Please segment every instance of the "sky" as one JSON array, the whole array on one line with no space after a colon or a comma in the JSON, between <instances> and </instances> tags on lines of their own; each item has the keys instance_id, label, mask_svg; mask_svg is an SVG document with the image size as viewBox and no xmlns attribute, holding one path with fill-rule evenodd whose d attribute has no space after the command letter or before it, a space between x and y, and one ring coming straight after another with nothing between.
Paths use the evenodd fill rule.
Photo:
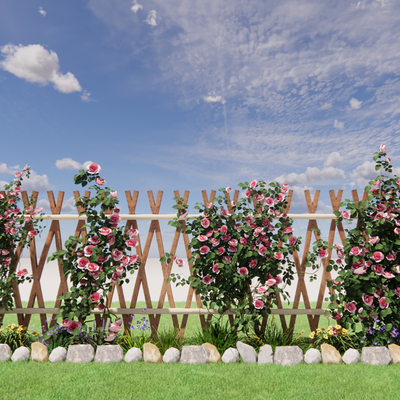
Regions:
<instances>
[{"instance_id":1,"label":"sky","mask_svg":"<svg viewBox=\"0 0 400 400\"><path fill-rule=\"evenodd\" d=\"M27 0L0 1L0 127L1 137L0 184L10 181L16 171L28 163L34 173L23 188L40 191L39 204L47 209L46 190L66 191L64 212L73 212L73 175L90 161L102 165L101 175L111 188L119 191L123 212L125 207L124 190L139 190L138 213L149 213L147 190L164 191L161 213L172 213L173 190L190 190L190 204L201 200L200 192L230 186L236 189L238 183L255 179L288 183L294 192L291 212L306 212L303 189L321 190L318 212L330 212L329 189L343 189L348 199L352 188L360 191L375 174L372 155L384 143L395 167L395 172L400 175L400 3L394 0L330 1L308 0L281 1L241 0L72 0L65 2Z\"/></svg>"}]
</instances>

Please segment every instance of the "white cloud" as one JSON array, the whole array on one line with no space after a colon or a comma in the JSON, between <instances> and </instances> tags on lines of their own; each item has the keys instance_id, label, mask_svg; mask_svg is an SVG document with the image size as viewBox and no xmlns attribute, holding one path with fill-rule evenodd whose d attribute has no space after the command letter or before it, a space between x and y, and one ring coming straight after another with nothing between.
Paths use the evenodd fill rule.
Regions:
<instances>
[{"instance_id":1,"label":"white cloud","mask_svg":"<svg viewBox=\"0 0 400 400\"><path fill-rule=\"evenodd\" d=\"M147 24L154 27L157 26L156 17L156 12L155 10L151 10L148 14L147 19L145 21Z\"/></svg>"},{"instance_id":2,"label":"white cloud","mask_svg":"<svg viewBox=\"0 0 400 400\"><path fill-rule=\"evenodd\" d=\"M334 124L333 126L335 126L333 127L341 130L344 128L344 123L339 121L335 119Z\"/></svg>"},{"instance_id":3,"label":"white cloud","mask_svg":"<svg viewBox=\"0 0 400 400\"><path fill-rule=\"evenodd\" d=\"M223 96L218 96L214 94L209 94L209 95L204 97L204 101L208 103L212 103L219 102L223 104L225 104L225 100L221 97Z\"/></svg>"},{"instance_id":4,"label":"white cloud","mask_svg":"<svg viewBox=\"0 0 400 400\"><path fill-rule=\"evenodd\" d=\"M83 90L81 97L82 100L86 102L87 102L96 101L94 100L90 97L91 95L91 93L86 90Z\"/></svg>"},{"instance_id":5,"label":"white cloud","mask_svg":"<svg viewBox=\"0 0 400 400\"><path fill-rule=\"evenodd\" d=\"M376 165L374 161L367 161L357 167L350 175L357 183L360 188L364 189L368 185L370 181L375 179L381 172L375 170L375 165ZM400 176L400 167L395 167L392 174L388 174L391 176L395 175Z\"/></svg>"},{"instance_id":6,"label":"white cloud","mask_svg":"<svg viewBox=\"0 0 400 400\"><path fill-rule=\"evenodd\" d=\"M1 51L6 58L0 62L0 68L11 73L20 78L32 83L39 83L45 85L49 83L53 83L55 89L63 93L81 92L82 88L74 75L69 72L64 75L60 73L60 69L58 57L55 52L46 50L43 46L36 44L24 46L22 45L17 46L11 44L0 47Z\"/></svg>"},{"instance_id":7,"label":"white cloud","mask_svg":"<svg viewBox=\"0 0 400 400\"><path fill-rule=\"evenodd\" d=\"M319 110L326 110L331 108L332 106L332 104L330 103L324 103L320 108L319 106Z\"/></svg>"},{"instance_id":8,"label":"white cloud","mask_svg":"<svg viewBox=\"0 0 400 400\"><path fill-rule=\"evenodd\" d=\"M351 109L357 110L358 109L361 107L362 101L360 101L354 98L352 98L349 102Z\"/></svg>"},{"instance_id":9,"label":"white cloud","mask_svg":"<svg viewBox=\"0 0 400 400\"><path fill-rule=\"evenodd\" d=\"M70 158L64 158L60 160L56 160L55 166L59 169L70 169L75 170L86 169L87 166L93 162L91 161L87 161L82 164Z\"/></svg>"},{"instance_id":10,"label":"white cloud","mask_svg":"<svg viewBox=\"0 0 400 400\"><path fill-rule=\"evenodd\" d=\"M7 167L7 164L5 163L0 163L0 174L8 174L13 175L17 172L21 170L19 166L13 166Z\"/></svg>"},{"instance_id":11,"label":"white cloud","mask_svg":"<svg viewBox=\"0 0 400 400\"><path fill-rule=\"evenodd\" d=\"M143 10L143 7L140 3L139 5L136 0L134 0L133 4L131 8L131 11L135 13L136 14L139 10Z\"/></svg>"},{"instance_id":12,"label":"white cloud","mask_svg":"<svg viewBox=\"0 0 400 400\"><path fill-rule=\"evenodd\" d=\"M326 167L339 165L343 159L343 157L337 152L332 152L326 159L324 163L325 168Z\"/></svg>"},{"instance_id":13,"label":"white cloud","mask_svg":"<svg viewBox=\"0 0 400 400\"><path fill-rule=\"evenodd\" d=\"M46 14L46 10L45 12L42 7L39 7L39 10L38 10L40 14L44 17L45 17L47 13Z\"/></svg>"},{"instance_id":14,"label":"white cloud","mask_svg":"<svg viewBox=\"0 0 400 400\"><path fill-rule=\"evenodd\" d=\"M50 190L51 188L48 178L47 174L41 175L37 174L34 170L30 170L30 175L29 179L24 179L21 186L22 190L31 191L36 190L34 191L42 192Z\"/></svg>"},{"instance_id":15,"label":"white cloud","mask_svg":"<svg viewBox=\"0 0 400 400\"><path fill-rule=\"evenodd\" d=\"M345 174L343 170L332 167L325 167L321 170L316 167L308 167L305 173L301 173L299 174L295 173L285 174L277 177L273 180L281 183L279 184L288 183L289 185L306 184L313 182L321 181L329 179L345 179Z\"/></svg>"}]
</instances>

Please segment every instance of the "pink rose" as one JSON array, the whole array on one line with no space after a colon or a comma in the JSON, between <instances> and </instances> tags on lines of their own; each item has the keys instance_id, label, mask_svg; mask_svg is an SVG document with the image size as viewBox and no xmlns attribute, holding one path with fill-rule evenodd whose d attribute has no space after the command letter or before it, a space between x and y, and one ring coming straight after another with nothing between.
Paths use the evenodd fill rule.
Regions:
<instances>
[{"instance_id":1,"label":"pink rose","mask_svg":"<svg viewBox=\"0 0 400 400\"><path fill-rule=\"evenodd\" d=\"M72 334L74 330L81 327L81 323L80 323L76 321L70 321L70 323L67 328L67 332L71 334Z\"/></svg>"},{"instance_id":2,"label":"pink rose","mask_svg":"<svg viewBox=\"0 0 400 400\"><path fill-rule=\"evenodd\" d=\"M129 263L131 265L132 265L138 262L139 258L137 255L132 255L134 256L130 256Z\"/></svg>"},{"instance_id":3,"label":"pink rose","mask_svg":"<svg viewBox=\"0 0 400 400\"><path fill-rule=\"evenodd\" d=\"M261 299L257 299L254 303L254 307L257 309L262 309L264 308L264 304L262 300Z\"/></svg>"},{"instance_id":4,"label":"pink rose","mask_svg":"<svg viewBox=\"0 0 400 400\"><path fill-rule=\"evenodd\" d=\"M273 198L270 197L266 199L265 202L269 207L272 207L274 204L275 203Z\"/></svg>"},{"instance_id":5,"label":"pink rose","mask_svg":"<svg viewBox=\"0 0 400 400\"><path fill-rule=\"evenodd\" d=\"M368 242L370 243L368 244L373 244L371 245L379 243L380 239L377 235L376 237L371 237Z\"/></svg>"},{"instance_id":6,"label":"pink rose","mask_svg":"<svg viewBox=\"0 0 400 400\"><path fill-rule=\"evenodd\" d=\"M328 251L324 249L319 249L319 257L322 259L326 258L327 256L328 258Z\"/></svg>"},{"instance_id":7,"label":"pink rose","mask_svg":"<svg viewBox=\"0 0 400 400\"><path fill-rule=\"evenodd\" d=\"M258 288L257 287L257 292L260 294L264 294L268 291L268 287L266 286L262 286Z\"/></svg>"},{"instance_id":8,"label":"pink rose","mask_svg":"<svg viewBox=\"0 0 400 400\"><path fill-rule=\"evenodd\" d=\"M178 267L182 267L184 266L184 262L183 259L179 258L175 256L174 259L174 261Z\"/></svg>"},{"instance_id":9,"label":"pink rose","mask_svg":"<svg viewBox=\"0 0 400 400\"><path fill-rule=\"evenodd\" d=\"M282 253L278 253L276 252L275 251L274 256L277 260L283 260L284 258L284 254Z\"/></svg>"},{"instance_id":10,"label":"pink rose","mask_svg":"<svg viewBox=\"0 0 400 400\"><path fill-rule=\"evenodd\" d=\"M20 178L22 176L22 172L17 172L15 175L16 178Z\"/></svg>"},{"instance_id":11,"label":"pink rose","mask_svg":"<svg viewBox=\"0 0 400 400\"><path fill-rule=\"evenodd\" d=\"M210 252L210 248L207 246L206 245L202 246L199 250L201 255L205 255L209 253Z\"/></svg>"},{"instance_id":12,"label":"pink rose","mask_svg":"<svg viewBox=\"0 0 400 400\"><path fill-rule=\"evenodd\" d=\"M228 193L232 192L232 188L230 187L228 187L225 189L227 193Z\"/></svg>"},{"instance_id":13,"label":"pink rose","mask_svg":"<svg viewBox=\"0 0 400 400\"><path fill-rule=\"evenodd\" d=\"M109 218L110 222L113 224L119 223L121 220L121 218L119 214L112 214Z\"/></svg>"},{"instance_id":14,"label":"pink rose","mask_svg":"<svg viewBox=\"0 0 400 400\"><path fill-rule=\"evenodd\" d=\"M83 269L81 270L86 269L86 268L90 263L89 259L85 258L80 258L78 262L78 268Z\"/></svg>"},{"instance_id":15,"label":"pink rose","mask_svg":"<svg viewBox=\"0 0 400 400\"><path fill-rule=\"evenodd\" d=\"M111 199L112 198L116 198L118 195L118 191L111 191L110 194Z\"/></svg>"},{"instance_id":16,"label":"pink rose","mask_svg":"<svg viewBox=\"0 0 400 400\"><path fill-rule=\"evenodd\" d=\"M246 245L247 243L247 239L243 238L245 237L240 237L239 241L241 245Z\"/></svg>"},{"instance_id":17,"label":"pink rose","mask_svg":"<svg viewBox=\"0 0 400 400\"><path fill-rule=\"evenodd\" d=\"M223 247L219 247L217 250L219 255L221 255L225 253L225 249Z\"/></svg>"},{"instance_id":18,"label":"pink rose","mask_svg":"<svg viewBox=\"0 0 400 400\"><path fill-rule=\"evenodd\" d=\"M350 251L350 255L357 256L362 253L362 250L358 247L352 247Z\"/></svg>"},{"instance_id":19,"label":"pink rose","mask_svg":"<svg viewBox=\"0 0 400 400\"><path fill-rule=\"evenodd\" d=\"M258 262L256 261L258 260L251 260L249 264L249 267L252 268L256 267Z\"/></svg>"},{"instance_id":20,"label":"pink rose","mask_svg":"<svg viewBox=\"0 0 400 400\"><path fill-rule=\"evenodd\" d=\"M258 250L258 254L262 256L263 256L267 255L265 254L268 250L267 247L263 246L261 246Z\"/></svg>"},{"instance_id":21,"label":"pink rose","mask_svg":"<svg viewBox=\"0 0 400 400\"><path fill-rule=\"evenodd\" d=\"M373 296L368 295L364 293L363 292L362 298L363 302L368 306L371 307L373 303Z\"/></svg>"},{"instance_id":22,"label":"pink rose","mask_svg":"<svg viewBox=\"0 0 400 400\"><path fill-rule=\"evenodd\" d=\"M277 283L275 279L273 278L271 278L267 280L266 285L270 287L276 284Z\"/></svg>"},{"instance_id":23,"label":"pink rose","mask_svg":"<svg viewBox=\"0 0 400 400\"><path fill-rule=\"evenodd\" d=\"M382 275L383 277L387 279L391 279L395 277L396 276L392 273L388 271L384 271Z\"/></svg>"},{"instance_id":24,"label":"pink rose","mask_svg":"<svg viewBox=\"0 0 400 400\"><path fill-rule=\"evenodd\" d=\"M224 234L221 238L222 240L227 242L228 241L230 240L231 236L227 234L225 236Z\"/></svg>"},{"instance_id":25,"label":"pink rose","mask_svg":"<svg viewBox=\"0 0 400 400\"><path fill-rule=\"evenodd\" d=\"M93 293L91 296L90 294L90 298L93 302L97 302L103 297L100 293L97 292Z\"/></svg>"},{"instance_id":26,"label":"pink rose","mask_svg":"<svg viewBox=\"0 0 400 400\"><path fill-rule=\"evenodd\" d=\"M204 242L208 240L208 237L205 235L200 235L196 238L201 242Z\"/></svg>"},{"instance_id":27,"label":"pink rose","mask_svg":"<svg viewBox=\"0 0 400 400\"><path fill-rule=\"evenodd\" d=\"M257 182L258 181L255 180L251 181L249 186L252 188L255 188L257 186Z\"/></svg>"},{"instance_id":28,"label":"pink rose","mask_svg":"<svg viewBox=\"0 0 400 400\"><path fill-rule=\"evenodd\" d=\"M95 263L89 263L87 266L87 270L91 272L97 272L99 269L99 265Z\"/></svg>"},{"instance_id":29,"label":"pink rose","mask_svg":"<svg viewBox=\"0 0 400 400\"><path fill-rule=\"evenodd\" d=\"M389 261L394 261L396 259L397 255L397 254L392 251L391 253L386 256L386 259Z\"/></svg>"},{"instance_id":30,"label":"pink rose","mask_svg":"<svg viewBox=\"0 0 400 400\"><path fill-rule=\"evenodd\" d=\"M108 330L111 332L115 332L115 333L120 331L121 330L121 326L115 323L111 323L109 326Z\"/></svg>"},{"instance_id":31,"label":"pink rose","mask_svg":"<svg viewBox=\"0 0 400 400\"><path fill-rule=\"evenodd\" d=\"M228 264L232 263L231 262L231 258L228 256L223 256L223 260Z\"/></svg>"},{"instance_id":32,"label":"pink rose","mask_svg":"<svg viewBox=\"0 0 400 400\"><path fill-rule=\"evenodd\" d=\"M138 236L139 232L138 229L129 229L127 232L127 234L131 237L136 238L134 237Z\"/></svg>"},{"instance_id":33,"label":"pink rose","mask_svg":"<svg viewBox=\"0 0 400 400\"><path fill-rule=\"evenodd\" d=\"M379 151L382 153L386 154L386 146L382 144L383 145L380 145Z\"/></svg>"},{"instance_id":34,"label":"pink rose","mask_svg":"<svg viewBox=\"0 0 400 400\"><path fill-rule=\"evenodd\" d=\"M109 333L105 339L104 340L108 342L112 342L115 338L116 337L115 333ZM100 305L101 306L100 304L98 308L100 309ZM105 306L104 307L105 309Z\"/></svg>"},{"instance_id":35,"label":"pink rose","mask_svg":"<svg viewBox=\"0 0 400 400\"><path fill-rule=\"evenodd\" d=\"M130 239L125 242L128 247L137 247L138 245L138 241L135 239Z\"/></svg>"},{"instance_id":36,"label":"pink rose","mask_svg":"<svg viewBox=\"0 0 400 400\"><path fill-rule=\"evenodd\" d=\"M284 233L287 234L292 233L294 231L293 227L287 227L286 229L285 227Z\"/></svg>"},{"instance_id":37,"label":"pink rose","mask_svg":"<svg viewBox=\"0 0 400 400\"><path fill-rule=\"evenodd\" d=\"M100 229L99 232L101 235L106 236L110 235L112 233L112 229L111 229L107 227L104 227Z\"/></svg>"},{"instance_id":38,"label":"pink rose","mask_svg":"<svg viewBox=\"0 0 400 400\"><path fill-rule=\"evenodd\" d=\"M290 238L289 236L289 241L290 245L294 245L297 241L297 237L293 236L291 236Z\"/></svg>"},{"instance_id":39,"label":"pink rose","mask_svg":"<svg viewBox=\"0 0 400 400\"><path fill-rule=\"evenodd\" d=\"M85 245L84 251L84 255L87 257L89 257L93 255L93 248L95 248L95 246L91 245L87 245L86 247Z\"/></svg>"},{"instance_id":40,"label":"pink rose","mask_svg":"<svg viewBox=\"0 0 400 400\"><path fill-rule=\"evenodd\" d=\"M27 275L28 273L27 269L24 269L17 271L16 274L17 277L21 277Z\"/></svg>"},{"instance_id":41,"label":"pink rose","mask_svg":"<svg viewBox=\"0 0 400 400\"><path fill-rule=\"evenodd\" d=\"M96 245L100 243L100 239L99 241L98 236L94 235L88 239L88 242L93 245Z\"/></svg>"},{"instance_id":42,"label":"pink rose","mask_svg":"<svg viewBox=\"0 0 400 400\"><path fill-rule=\"evenodd\" d=\"M341 211L341 217L344 219L348 219L350 218L350 214L346 211Z\"/></svg>"},{"instance_id":43,"label":"pink rose","mask_svg":"<svg viewBox=\"0 0 400 400\"><path fill-rule=\"evenodd\" d=\"M250 190L246 190L245 193L245 197L247 198L251 197L251 191Z\"/></svg>"},{"instance_id":44,"label":"pink rose","mask_svg":"<svg viewBox=\"0 0 400 400\"><path fill-rule=\"evenodd\" d=\"M373 254L373 258L375 262L381 262L384 258L384 257L383 253L379 251L375 251Z\"/></svg>"},{"instance_id":45,"label":"pink rose","mask_svg":"<svg viewBox=\"0 0 400 400\"><path fill-rule=\"evenodd\" d=\"M119 261L121 260L123 256L123 252L117 249L113 249L111 253L112 257L114 261Z\"/></svg>"},{"instance_id":46,"label":"pink rose","mask_svg":"<svg viewBox=\"0 0 400 400\"><path fill-rule=\"evenodd\" d=\"M223 225L222 227L221 225L220 232L226 234L228 230L227 226L226 225Z\"/></svg>"},{"instance_id":47,"label":"pink rose","mask_svg":"<svg viewBox=\"0 0 400 400\"><path fill-rule=\"evenodd\" d=\"M219 245L220 241L219 239L215 238L211 238L210 241L213 247L215 247Z\"/></svg>"},{"instance_id":48,"label":"pink rose","mask_svg":"<svg viewBox=\"0 0 400 400\"><path fill-rule=\"evenodd\" d=\"M348 303L346 303L346 309L351 313L355 313L356 309L356 305L352 302Z\"/></svg>"},{"instance_id":49,"label":"pink rose","mask_svg":"<svg viewBox=\"0 0 400 400\"><path fill-rule=\"evenodd\" d=\"M87 166L87 173L90 174L98 174L101 169L101 168L98 164L94 163L91 163L91 164Z\"/></svg>"},{"instance_id":50,"label":"pink rose","mask_svg":"<svg viewBox=\"0 0 400 400\"><path fill-rule=\"evenodd\" d=\"M395 289L394 293L399 297L400 297L400 287L399 287Z\"/></svg>"},{"instance_id":51,"label":"pink rose","mask_svg":"<svg viewBox=\"0 0 400 400\"><path fill-rule=\"evenodd\" d=\"M203 278L202 282L207 285L210 285L211 284L213 280L211 279L209 275L207 275Z\"/></svg>"},{"instance_id":52,"label":"pink rose","mask_svg":"<svg viewBox=\"0 0 400 400\"><path fill-rule=\"evenodd\" d=\"M218 269L219 265L219 263L218 265L217 263L213 265L212 269L214 273L219 274L220 272L219 267Z\"/></svg>"},{"instance_id":53,"label":"pink rose","mask_svg":"<svg viewBox=\"0 0 400 400\"><path fill-rule=\"evenodd\" d=\"M206 218L204 218L201 222L202 227L204 228L208 228L210 225L210 220Z\"/></svg>"},{"instance_id":54,"label":"pink rose","mask_svg":"<svg viewBox=\"0 0 400 400\"><path fill-rule=\"evenodd\" d=\"M38 231L36 230L32 230L28 232L28 235L31 237L33 237L37 235L38 233Z\"/></svg>"},{"instance_id":55,"label":"pink rose","mask_svg":"<svg viewBox=\"0 0 400 400\"><path fill-rule=\"evenodd\" d=\"M241 275L247 275L248 273L248 269L245 267L241 267L237 269L237 272Z\"/></svg>"},{"instance_id":56,"label":"pink rose","mask_svg":"<svg viewBox=\"0 0 400 400\"><path fill-rule=\"evenodd\" d=\"M378 302L379 302L379 307L382 309L386 309L390 306L388 305L390 304L386 303L386 299L385 297L381 297Z\"/></svg>"},{"instance_id":57,"label":"pink rose","mask_svg":"<svg viewBox=\"0 0 400 400\"><path fill-rule=\"evenodd\" d=\"M105 184L106 182L103 178L97 177L95 180L96 184L99 186L101 186Z\"/></svg>"}]
</instances>

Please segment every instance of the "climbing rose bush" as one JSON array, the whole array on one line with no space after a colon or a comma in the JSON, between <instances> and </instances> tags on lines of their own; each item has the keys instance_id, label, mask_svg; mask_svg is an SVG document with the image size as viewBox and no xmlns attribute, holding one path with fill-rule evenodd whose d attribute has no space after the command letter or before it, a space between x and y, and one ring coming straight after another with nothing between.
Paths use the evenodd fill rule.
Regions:
<instances>
[{"instance_id":1,"label":"climbing rose bush","mask_svg":"<svg viewBox=\"0 0 400 400\"><path fill-rule=\"evenodd\" d=\"M24 248L28 246L31 241L43 229L40 225L41 219L42 208L34 208L35 197L31 196L28 203L23 205L22 210L18 205L21 201L21 186L24 176L29 179L30 171L30 166L25 166L22 171L16 172L13 180L8 184L4 185L4 194L0 194L0 307L10 310L14 306L13 289L13 283L22 283L26 280L31 281L32 276L28 276L28 271L25 269L18 269L16 263L13 258L16 251L20 251Z\"/></svg>"},{"instance_id":2,"label":"climbing rose bush","mask_svg":"<svg viewBox=\"0 0 400 400\"><path fill-rule=\"evenodd\" d=\"M353 201L347 200L339 206L346 207L346 211L336 212L337 222L354 219L358 221L357 226L352 229L346 229L347 234L346 245L334 245L338 257L335 264L332 260L329 269L333 268L338 271L338 276L335 280L328 282L328 286L332 286L337 293L330 296L331 302L329 306L333 318L341 320L344 327L357 330L356 323L361 323L363 330L358 332L362 345L385 345L399 342L400 306L400 199L400 180L398 176L392 174L393 170L391 159L387 157L385 145L381 145L379 151L374 154L375 168L381 174L364 189L368 194L367 202L360 201L358 205Z\"/></svg>"},{"instance_id":3,"label":"climbing rose bush","mask_svg":"<svg viewBox=\"0 0 400 400\"><path fill-rule=\"evenodd\" d=\"M193 256L189 261L195 262L191 271L192 275L189 279L180 278L180 275L171 274L170 280L183 284L190 284L200 296L206 307L217 308L220 314L231 309L236 310L235 323L238 328L244 331L251 329L259 331L262 317L268 314L273 306L278 304L277 299L278 292L285 300L287 294L283 288L292 283L294 263L290 258L294 251L299 249L300 239L293 235L292 221L283 211L287 203L288 184L282 186L272 182L268 187L264 181L239 184L243 189L245 197L240 199L237 204L232 202L232 214L228 213L228 200L226 194L231 192L231 188L219 189L225 195L217 197L209 204L197 204L195 208L199 210L200 215L192 219L188 219L184 226L182 218L187 216L187 206L182 199L177 198L178 217L171 224L181 229L192 236L189 247ZM178 266L182 265L182 259L168 253L166 258L160 259L170 262L174 259Z\"/></svg>"},{"instance_id":4,"label":"climbing rose bush","mask_svg":"<svg viewBox=\"0 0 400 400\"><path fill-rule=\"evenodd\" d=\"M97 163L91 163L86 170L81 170L74 178L75 183L85 186L91 181L95 184L89 188L95 192L92 198L80 197L76 198L76 207L82 206L83 210L80 215L87 215L87 224L82 225L89 230L84 239L80 237L72 236L65 242L65 249L54 253L48 260L57 260L61 262L66 278L70 279L72 286L69 292L60 297L63 301L60 307L62 319L67 320L74 329L82 328L77 322L84 323L86 319L95 308L104 311L103 319L110 318L107 294L112 291L112 284L121 285L125 282L128 283L127 272L133 273L139 266L138 257L132 250L138 245L137 236L139 232L134 229L127 230L117 225L122 221L119 213L117 192L103 186L106 182L99 175L101 168ZM109 215L105 214L109 210L113 212Z\"/></svg>"}]
</instances>

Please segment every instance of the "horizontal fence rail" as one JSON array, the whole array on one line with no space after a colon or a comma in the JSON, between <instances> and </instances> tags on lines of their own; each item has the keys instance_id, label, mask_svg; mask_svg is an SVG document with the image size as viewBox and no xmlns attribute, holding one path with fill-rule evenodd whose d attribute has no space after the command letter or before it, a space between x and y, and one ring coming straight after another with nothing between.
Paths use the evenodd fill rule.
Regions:
<instances>
[{"instance_id":1,"label":"horizontal fence rail","mask_svg":"<svg viewBox=\"0 0 400 400\"><path fill-rule=\"evenodd\" d=\"M160 321L160 316L166 314L171 315L173 326L183 332L186 328L189 315L198 315L203 329L218 310L204 308L200 298L191 287L187 287L187 296L184 309L175 307L174 292L172 285L167 281L171 273L172 263L160 262L160 271L163 281L156 308L153 307L149 289L149 278L146 273L146 264L152 242L156 242L159 258L165 257L164 242L160 225L160 220L172 220L177 214L159 214L163 195L163 191L158 191L155 198L152 190L147 192L148 203L151 214L143 214L139 215L135 213L139 195L138 191L125 191L129 214L120 214L126 229L138 229L138 221L151 220L147 235L141 231L137 238L138 244L135 250L142 264L134 275L134 287L131 299L127 299L124 292L124 286L114 286L108 297L110 304L113 300L118 302L119 307L110 309L111 312L122 315L125 328L129 328L133 314L147 314L152 332L156 334ZM310 249L313 239L320 238L313 229L318 228L318 220L331 220L328 236L328 243L333 244L336 231L343 245L346 239L342 223L336 224L336 217L333 212L338 211L344 191L329 190L332 213L317 214L320 190L316 190L312 197L309 190L304 191L308 214L290 214L290 209L293 193L290 189L287 199L287 205L284 211L291 219L308 221L306 233L297 235L304 237L304 247L302 255L296 251L293 255L297 276L293 283L296 289L291 308L283 308L281 297L277 296L278 306L270 311L279 316L283 329L293 329L298 315L306 315L311 331L318 327L320 316L324 314L323 304L327 282L332 279L330 272L326 270L332 255L330 250L327 258L321 260L323 271L320 279L318 296L315 308L311 307L305 275L306 254ZM46 313L53 316L50 326L54 326L61 301L56 299L53 308L46 308L43 297L41 277L49 254L50 246L54 243L57 251L62 250L61 222L77 220L74 236L85 238L87 232L84 226L86 218L81 207L77 207L78 214L61 214L65 192L59 191L56 200L52 191L47 192L51 214L42 216L43 220L51 221L50 227L42 234L47 236L43 246L40 250L34 237L29 248L29 254L33 277L33 282L26 308L22 306L22 302L18 285L14 284L15 309L8 311L0 310L0 322L6 314L16 314L19 324L29 326L31 315L39 313L43 332L49 329ZM185 255L188 261L191 257L188 234L175 230L169 253L176 254L178 244L183 241ZM62 266L58 262L58 270L60 281L56 298L68 292L68 283L64 275ZM228 212L232 212L231 200L237 202L240 194L237 189L233 194L226 193ZM216 196L215 189L208 193L204 190L202 196L204 205L210 203ZM146 306L145 310L137 307L138 296L141 288L143 292ZM18 265L22 250L17 250L13 258L13 266ZM359 203L357 190L353 190L352 194L354 202ZM28 194L22 191L22 200L28 203ZM183 197L186 204L188 203L189 191L185 191ZM96 321L100 321L99 311L94 311ZM73 191L74 198L81 197L79 191ZM304 302L305 309L299 309L300 299ZM181 197L179 191L173 191L174 197ZM363 192L361 200L367 200L367 193ZM91 192L85 191L84 196L90 198ZM268 316L263 319L263 327L265 328ZM198 308L190 308L194 300ZM38 198L38 192L32 192L34 198ZM163 308L166 300L170 308ZM192 214L186 218L192 218L198 215ZM284 316L290 316L289 324ZM194 263L188 262L190 270ZM231 315L235 312L231 310L226 314ZM178 320L178 315L182 315L181 321Z\"/></svg>"}]
</instances>

